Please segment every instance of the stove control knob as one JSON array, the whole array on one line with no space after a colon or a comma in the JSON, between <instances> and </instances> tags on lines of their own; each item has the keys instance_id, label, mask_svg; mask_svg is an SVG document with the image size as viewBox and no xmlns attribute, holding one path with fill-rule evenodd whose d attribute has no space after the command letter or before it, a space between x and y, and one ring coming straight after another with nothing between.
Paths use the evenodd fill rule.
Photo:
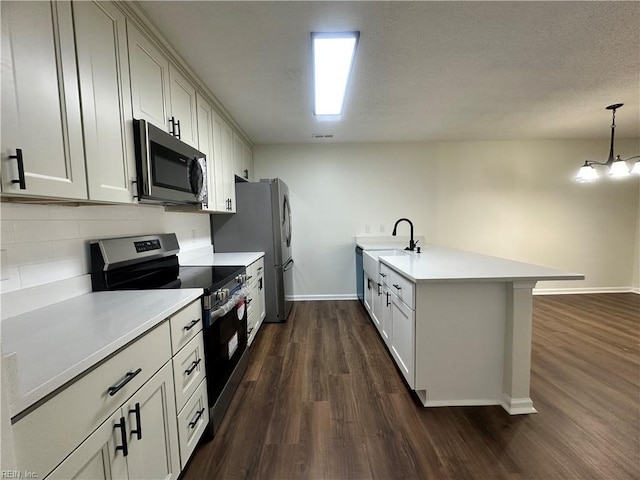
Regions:
<instances>
[{"instance_id":1,"label":"stove control knob","mask_svg":"<svg viewBox=\"0 0 640 480\"><path fill-rule=\"evenodd\" d=\"M247 275L245 274L241 274L236 277L237 282L240 284L246 283L247 279Z\"/></svg>"}]
</instances>

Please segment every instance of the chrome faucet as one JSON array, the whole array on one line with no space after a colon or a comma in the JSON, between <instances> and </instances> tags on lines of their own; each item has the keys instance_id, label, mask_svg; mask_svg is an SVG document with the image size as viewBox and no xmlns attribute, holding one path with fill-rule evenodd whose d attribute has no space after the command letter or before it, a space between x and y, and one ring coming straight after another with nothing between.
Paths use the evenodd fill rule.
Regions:
<instances>
[{"instance_id":1,"label":"chrome faucet","mask_svg":"<svg viewBox=\"0 0 640 480\"><path fill-rule=\"evenodd\" d=\"M405 221L409 223L410 227L410 239L409 246L405 248L405 250L412 251L414 251L418 241L414 241L413 230L413 224L409 219L405 218L399 218L401 219L397 220L394 226L392 233L393 236L396 236L397 232L397 227L400 222Z\"/></svg>"}]
</instances>

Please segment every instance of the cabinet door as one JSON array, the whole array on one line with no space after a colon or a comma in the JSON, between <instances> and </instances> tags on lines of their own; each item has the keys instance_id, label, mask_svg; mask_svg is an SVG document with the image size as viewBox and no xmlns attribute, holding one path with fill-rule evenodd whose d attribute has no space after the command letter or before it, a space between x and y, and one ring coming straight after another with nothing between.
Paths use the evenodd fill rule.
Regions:
<instances>
[{"instance_id":1,"label":"cabinet door","mask_svg":"<svg viewBox=\"0 0 640 480\"><path fill-rule=\"evenodd\" d=\"M266 316L266 304L265 299L264 280L264 276L260 275L257 280L258 286L258 328Z\"/></svg>"},{"instance_id":2,"label":"cabinet door","mask_svg":"<svg viewBox=\"0 0 640 480\"><path fill-rule=\"evenodd\" d=\"M127 460L129 477L133 479L176 479L180 472L180 463L177 427L177 416L174 393L173 373L170 361L157 373L123 406L123 410L129 431L129 450Z\"/></svg>"},{"instance_id":3,"label":"cabinet door","mask_svg":"<svg viewBox=\"0 0 640 480\"><path fill-rule=\"evenodd\" d=\"M133 203L132 182L135 176L131 96L125 17L113 4L104 2L76 2L74 9L80 91L81 95L89 198L94 200Z\"/></svg>"},{"instance_id":4,"label":"cabinet door","mask_svg":"<svg viewBox=\"0 0 640 480\"><path fill-rule=\"evenodd\" d=\"M170 98L169 75L169 64L168 60L131 22L127 20L127 34L129 51L133 113L135 119L145 119L159 128L168 131L168 125Z\"/></svg>"},{"instance_id":5,"label":"cabinet door","mask_svg":"<svg viewBox=\"0 0 640 480\"><path fill-rule=\"evenodd\" d=\"M394 294L390 294L391 300L391 326L393 334L391 340L391 353L410 387L413 389L415 384L414 371L415 313Z\"/></svg>"},{"instance_id":6,"label":"cabinet door","mask_svg":"<svg viewBox=\"0 0 640 480\"><path fill-rule=\"evenodd\" d=\"M388 348L391 348L392 336L393 333L391 319L391 294L386 286L382 285L382 293L380 303L381 312L379 317L380 323L380 332L383 339Z\"/></svg>"},{"instance_id":7,"label":"cabinet door","mask_svg":"<svg viewBox=\"0 0 640 480\"><path fill-rule=\"evenodd\" d=\"M117 446L123 446L121 430L124 426L126 432L126 419L123 420L122 411L119 409L95 431L46 478L50 480L91 479L99 480L124 479L128 478L127 469L127 462L122 450L116 450Z\"/></svg>"},{"instance_id":8,"label":"cabinet door","mask_svg":"<svg viewBox=\"0 0 640 480\"><path fill-rule=\"evenodd\" d=\"M248 145L244 144L243 154L244 158L245 178L249 181L251 181L253 177L253 167L252 150Z\"/></svg>"},{"instance_id":9,"label":"cabinet door","mask_svg":"<svg viewBox=\"0 0 640 480\"><path fill-rule=\"evenodd\" d=\"M69 1L47 2L2 2L2 58L1 133L2 193L81 199L87 199L86 180L79 98L71 6ZM21 189L20 184L12 182L19 179L18 160L9 156L17 156L22 153L25 189Z\"/></svg>"},{"instance_id":10,"label":"cabinet door","mask_svg":"<svg viewBox=\"0 0 640 480\"><path fill-rule=\"evenodd\" d=\"M368 275L365 274L364 281L364 304L365 308L371 317L373 318L372 310L373 308L373 296L375 293L375 284Z\"/></svg>"},{"instance_id":11,"label":"cabinet door","mask_svg":"<svg viewBox=\"0 0 640 480\"><path fill-rule=\"evenodd\" d=\"M383 311L382 310L383 306L382 301L382 285L372 281L372 319L379 332L381 329L381 319Z\"/></svg>"},{"instance_id":12,"label":"cabinet door","mask_svg":"<svg viewBox=\"0 0 640 480\"><path fill-rule=\"evenodd\" d=\"M235 212L235 186L233 156L233 132L226 122L214 112L213 125L213 136L215 168L216 194L216 210L220 212Z\"/></svg>"},{"instance_id":13,"label":"cabinet door","mask_svg":"<svg viewBox=\"0 0 640 480\"><path fill-rule=\"evenodd\" d=\"M223 179L225 196L228 200L228 212L235 213L236 209L235 200L236 202L235 193L234 164L233 163L233 131L226 122L223 122L222 127L222 147Z\"/></svg>"},{"instance_id":14,"label":"cabinet door","mask_svg":"<svg viewBox=\"0 0 640 480\"><path fill-rule=\"evenodd\" d=\"M196 92L195 88L173 65L169 65L170 84L171 116L175 124L174 128L175 134L181 140L197 149L198 147L197 113L196 106Z\"/></svg>"},{"instance_id":15,"label":"cabinet door","mask_svg":"<svg viewBox=\"0 0 640 480\"><path fill-rule=\"evenodd\" d=\"M234 171L235 175L248 181L250 172L249 167L250 150L241 137L234 132L233 135L233 157Z\"/></svg>"},{"instance_id":16,"label":"cabinet door","mask_svg":"<svg viewBox=\"0 0 640 480\"><path fill-rule=\"evenodd\" d=\"M197 114L198 150L205 154L207 159L207 183L208 201L202 206L203 210L212 211L216 211L216 187L214 153L213 128L213 111L211 105L200 95L196 94Z\"/></svg>"}]
</instances>

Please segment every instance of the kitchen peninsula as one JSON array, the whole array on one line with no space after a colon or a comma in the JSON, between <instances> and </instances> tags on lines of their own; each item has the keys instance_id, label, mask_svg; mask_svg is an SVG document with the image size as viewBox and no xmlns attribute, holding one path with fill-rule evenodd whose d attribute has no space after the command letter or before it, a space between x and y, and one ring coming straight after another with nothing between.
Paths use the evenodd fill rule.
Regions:
<instances>
[{"instance_id":1,"label":"kitchen peninsula","mask_svg":"<svg viewBox=\"0 0 640 480\"><path fill-rule=\"evenodd\" d=\"M400 249L375 252L376 243L359 236L355 241L365 254L364 271L365 306L409 387L415 391L424 406L500 405L510 414L536 413L529 393L532 319L532 291L539 280L583 280L585 275L432 245L424 245L421 252L408 252Z\"/></svg>"}]
</instances>

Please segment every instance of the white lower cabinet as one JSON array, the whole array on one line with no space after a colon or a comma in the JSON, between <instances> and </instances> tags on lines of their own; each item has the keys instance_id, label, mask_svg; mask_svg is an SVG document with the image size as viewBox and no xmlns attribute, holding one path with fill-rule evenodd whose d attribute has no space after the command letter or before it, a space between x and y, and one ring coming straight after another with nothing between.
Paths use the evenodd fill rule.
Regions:
<instances>
[{"instance_id":1,"label":"white lower cabinet","mask_svg":"<svg viewBox=\"0 0 640 480\"><path fill-rule=\"evenodd\" d=\"M248 345L252 344L263 321L266 316L266 310L264 286L264 258L261 258L247 267L247 285L249 289L249 295L247 298L247 311Z\"/></svg>"},{"instance_id":2,"label":"white lower cabinet","mask_svg":"<svg viewBox=\"0 0 640 480\"><path fill-rule=\"evenodd\" d=\"M64 461L46 478L53 480L84 479L107 480L128 478L127 462L123 452L115 449L122 443L120 424L121 426L122 412L118 410L92 434Z\"/></svg>"},{"instance_id":3,"label":"white lower cabinet","mask_svg":"<svg viewBox=\"0 0 640 480\"><path fill-rule=\"evenodd\" d=\"M380 316L380 333L384 341L389 349L391 346L393 332L391 320L391 294L386 285L382 285L381 313Z\"/></svg>"},{"instance_id":4,"label":"white lower cabinet","mask_svg":"<svg viewBox=\"0 0 640 480\"><path fill-rule=\"evenodd\" d=\"M390 348L392 355L410 387L413 389L415 382L415 311L408 306L394 293L390 293L391 325Z\"/></svg>"},{"instance_id":5,"label":"white lower cabinet","mask_svg":"<svg viewBox=\"0 0 640 480\"><path fill-rule=\"evenodd\" d=\"M46 478L53 479L81 479L85 478L98 479L176 479L181 469L179 458L175 403L173 397L172 365L168 362L161 370L91 435Z\"/></svg>"},{"instance_id":6,"label":"white lower cabinet","mask_svg":"<svg viewBox=\"0 0 640 480\"><path fill-rule=\"evenodd\" d=\"M178 428L180 448L180 454L182 467L183 469L196 447L209 421L209 415L207 391L206 380L203 380L199 385L196 390L184 406L178 415Z\"/></svg>"},{"instance_id":7,"label":"white lower cabinet","mask_svg":"<svg viewBox=\"0 0 640 480\"><path fill-rule=\"evenodd\" d=\"M12 428L18 469L39 478L62 479L176 479L192 453L208 422L207 394L200 298L184 308L81 376L67 387L15 421Z\"/></svg>"}]
</instances>

